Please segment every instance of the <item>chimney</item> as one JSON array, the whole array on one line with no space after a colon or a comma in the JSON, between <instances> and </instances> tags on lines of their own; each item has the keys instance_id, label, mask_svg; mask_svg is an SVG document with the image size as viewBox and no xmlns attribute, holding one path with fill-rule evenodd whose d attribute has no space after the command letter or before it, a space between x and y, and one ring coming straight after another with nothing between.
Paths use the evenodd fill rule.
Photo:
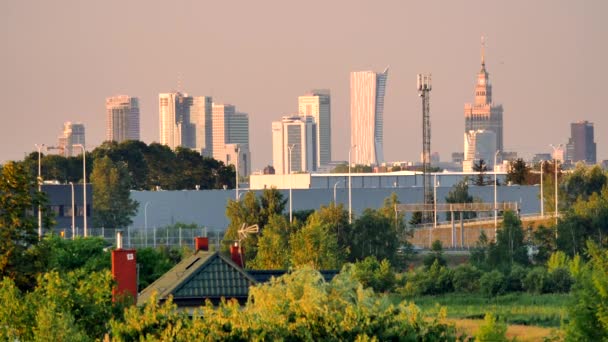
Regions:
<instances>
[{"instance_id":1,"label":"chimney","mask_svg":"<svg viewBox=\"0 0 608 342\"><path fill-rule=\"evenodd\" d=\"M205 251L209 251L209 244L208 237L195 237L195 252L197 252L200 250Z\"/></svg>"},{"instance_id":2,"label":"chimney","mask_svg":"<svg viewBox=\"0 0 608 342\"><path fill-rule=\"evenodd\" d=\"M243 247L242 247L237 243L239 242L235 242L233 246L232 244L230 248L231 257L232 261L242 268L244 267L244 254L243 256L244 251Z\"/></svg>"},{"instance_id":3,"label":"chimney","mask_svg":"<svg viewBox=\"0 0 608 342\"><path fill-rule=\"evenodd\" d=\"M117 248L111 252L112 275L116 283L116 285L113 290L113 301L122 300L126 297L132 297L136 303L137 297L137 275L136 252L134 249L122 249L122 232L117 232Z\"/></svg>"}]
</instances>

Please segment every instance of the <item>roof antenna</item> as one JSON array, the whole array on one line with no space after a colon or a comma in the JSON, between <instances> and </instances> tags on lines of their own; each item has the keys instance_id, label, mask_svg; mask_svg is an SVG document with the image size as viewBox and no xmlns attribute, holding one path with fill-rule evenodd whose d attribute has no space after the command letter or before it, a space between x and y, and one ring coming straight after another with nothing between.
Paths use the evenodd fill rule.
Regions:
<instances>
[{"instance_id":1,"label":"roof antenna","mask_svg":"<svg viewBox=\"0 0 608 342\"><path fill-rule=\"evenodd\" d=\"M182 73L178 71L177 76L177 92L181 93L182 91Z\"/></svg>"}]
</instances>

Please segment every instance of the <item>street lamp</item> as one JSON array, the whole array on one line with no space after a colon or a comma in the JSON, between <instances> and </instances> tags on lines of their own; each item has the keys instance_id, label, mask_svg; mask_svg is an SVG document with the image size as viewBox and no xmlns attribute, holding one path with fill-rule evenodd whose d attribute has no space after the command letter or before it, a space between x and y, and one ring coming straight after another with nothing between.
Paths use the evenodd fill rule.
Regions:
<instances>
[{"instance_id":1,"label":"street lamp","mask_svg":"<svg viewBox=\"0 0 608 342\"><path fill-rule=\"evenodd\" d=\"M349 148L348 163L348 167L349 197L349 224L352 224L352 190L351 169L351 154L352 150L357 148L357 145L354 145Z\"/></svg>"},{"instance_id":2,"label":"street lamp","mask_svg":"<svg viewBox=\"0 0 608 342\"><path fill-rule=\"evenodd\" d=\"M41 168L41 149L45 147L45 144L40 144L42 145L35 144L36 149L37 147L38 153L38 176L37 180L38 186L38 191L40 194L41 190L42 181ZM39 203L38 208L38 229L39 241L42 237L42 216L41 207Z\"/></svg>"},{"instance_id":3,"label":"street lamp","mask_svg":"<svg viewBox=\"0 0 608 342\"><path fill-rule=\"evenodd\" d=\"M333 189L333 200L335 206L336 203L336 188L339 183L343 181L344 180L339 180L334 184Z\"/></svg>"},{"instance_id":4,"label":"street lamp","mask_svg":"<svg viewBox=\"0 0 608 342\"><path fill-rule=\"evenodd\" d=\"M289 218L291 224L292 222L292 175L291 177L292 169L292 151L296 144L290 144L292 145L288 145L289 155L289 173L290 177L289 188Z\"/></svg>"},{"instance_id":5,"label":"street lamp","mask_svg":"<svg viewBox=\"0 0 608 342\"><path fill-rule=\"evenodd\" d=\"M497 237L497 157L500 151L501 150L497 150L494 156L494 208L494 225L495 241Z\"/></svg>"},{"instance_id":6,"label":"street lamp","mask_svg":"<svg viewBox=\"0 0 608 342\"><path fill-rule=\"evenodd\" d=\"M72 219L72 227L71 225L72 231L72 240L76 239L75 238L75 203L74 188L74 184L73 182L69 182L69 183L71 187L71 209L72 215L71 213Z\"/></svg>"},{"instance_id":7,"label":"street lamp","mask_svg":"<svg viewBox=\"0 0 608 342\"><path fill-rule=\"evenodd\" d=\"M433 195L434 203L434 223L433 228L436 228L437 224L437 185L438 187L437 179L437 175L435 172L434 177L434 197Z\"/></svg>"},{"instance_id":8,"label":"street lamp","mask_svg":"<svg viewBox=\"0 0 608 342\"><path fill-rule=\"evenodd\" d=\"M543 171L544 161L543 159L540 163L540 203L541 217L544 217L544 199L543 180Z\"/></svg>"},{"instance_id":9,"label":"street lamp","mask_svg":"<svg viewBox=\"0 0 608 342\"><path fill-rule=\"evenodd\" d=\"M147 201L144 206L144 230L145 234L144 235L146 242L146 244L145 244L147 247L147 212L147 208L150 203L150 201Z\"/></svg>"},{"instance_id":10,"label":"street lamp","mask_svg":"<svg viewBox=\"0 0 608 342\"><path fill-rule=\"evenodd\" d=\"M554 166L555 180L555 220L556 228L555 232L556 238L557 240L557 235L558 211L558 161L556 157L556 151L560 149L562 149L563 145L561 143L557 146L550 144L553 150L553 156L555 167Z\"/></svg>"},{"instance_id":11,"label":"street lamp","mask_svg":"<svg viewBox=\"0 0 608 342\"><path fill-rule=\"evenodd\" d=\"M85 148L83 144L74 144L73 147L78 147L82 149L83 159L83 214L84 235L85 239L88 235L87 218L87 203L86 180L86 152Z\"/></svg>"},{"instance_id":12,"label":"street lamp","mask_svg":"<svg viewBox=\"0 0 608 342\"><path fill-rule=\"evenodd\" d=\"M238 201L239 195L239 180L238 171L239 155L240 149L237 143L235 150L236 154L236 168L235 166L236 174L236 201Z\"/></svg>"}]
</instances>

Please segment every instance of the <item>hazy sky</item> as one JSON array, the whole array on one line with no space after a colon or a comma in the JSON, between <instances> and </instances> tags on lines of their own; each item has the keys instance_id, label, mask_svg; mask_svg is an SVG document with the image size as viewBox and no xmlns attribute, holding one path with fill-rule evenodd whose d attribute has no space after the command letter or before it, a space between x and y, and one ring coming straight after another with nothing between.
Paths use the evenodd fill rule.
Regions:
<instances>
[{"instance_id":1,"label":"hazy sky","mask_svg":"<svg viewBox=\"0 0 608 342\"><path fill-rule=\"evenodd\" d=\"M146 142L158 141L158 93L176 90L181 78L181 90L192 95L212 95L215 102L233 103L241 111L249 113L253 165L254 171L272 163L271 122L297 110L297 96L312 88L329 88L332 93L332 140L334 160L346 160L350 134L349 105L349 72L359 70L381 70L390 65L385 101L384 136L386 160L418 160L421 149L421 104L415 88L417 73L430 72L434 76L431 95L432 151L439 151L442 160L449 160L452 151L463 151L464 103L472 101L475 78L480 68L480 35L487 36L486 63L493 86L493 100L504 106L504 147L525 157L550 150L549 144L567 143L572 121L588 120L594 123L599 160L608 159L608 116L601 96L606 96L608 73L608 1L289 1L1 1L0 6L0 63L2 112L0 161L21 159L38 144L56 145L64 121L84 122L88 147L95 147L105 139L105 98L119 93L140 97L142 139Z\"/></svg>"}]
</instances>

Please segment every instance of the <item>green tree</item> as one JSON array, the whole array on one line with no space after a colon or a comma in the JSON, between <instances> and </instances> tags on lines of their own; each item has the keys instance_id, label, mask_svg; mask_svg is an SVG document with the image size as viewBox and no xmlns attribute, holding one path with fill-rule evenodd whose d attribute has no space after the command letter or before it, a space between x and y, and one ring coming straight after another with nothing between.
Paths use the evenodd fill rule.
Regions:
<instances>
[{"instance_id":1,"label":"green tree","mask_svg":"<svg viewBox=\"0 0 608 342\"><path fill-rule=\"evenodd\" d=\"M327 269L337 269L341 267L345 260L345 256L338 246L337 236L332 231L329 225L324 223L319 220L318 216L313 215L302 228L290 235L290 242L291 252L290 256L291 264L296 267L300 267L306 265L318 270Z\"/></svg>"},{"instance_id":2,"label":"green tree","mask_svg":"<svg viewBox=\"0 0 608 342\"><path fill-rule=\"evenodd\" d=\"M430 253L425 256L423 262L426 267L429 268L436 262L441 266L447 266L447 261L443 255L443 249L442 244L440 240L435 240L432 244Z\"/></svg>"},{"instance_id":3,"label":"green tree","mask_svg":"<svg viewBox=\"0 0 608 342\"><path fill-rule=\"evenodd\" d=\"M476 341L483 342L497 342L508 341L506 336L507 326L504 322L500 322L492 313L486 313L484 318L484 322L479 328L479 329L475 335Z\"/></svg>"},{"instance_id":4,"label":"green tree","mask_svg":"<svg viewBox=\"0 0 608 342\"><path fill-rule=\"evenodd\" d=\"M561 198L563 207L567 208L581 198L585 200L590 197L593 193L600 193L603 188L608 184L608 179L606 175L599 165L596 165L589 167L583 163L579 163L573 171L565 176L561 185L562 194L564 198Z\"/></svg>"},{"instance_id":5,"label":"green tree","mask_svg":"<svg viewBox=\"0 0 608 342\"><path fill-rule=\"evenodd\" d=\"M496 249L502 264L508 270L515 263L523 265L528 264L527 247L524 241L524 234L521 221L513 211L505 211L502 228L498 230L497 235Z\"/></svg>"},{"instance_id":6,"label":"green tree","mask_svg":"<svg viewBox=\"0 0 608 342\"><path fill-rule=\"evenodd\" d=\"M347 255L350 253L351 235L352 227L349 223L348 215L348 211L344 209L343 204L336 204L332 202L327 206L322 206L312 215L316 215L321 223L328 225L332 233L336 235L338 245L339 249Z\"/></svg>"},{"instance_id":7,"label":"green tree","mask_svg":"<svg viewBox=\"0 0 608 342\"><path fill-rule=\"evenodd\" d=\"M271 270L274 269L282 270L288 268L290 264L290 256L289 239L290 233L289 224L283 215L275 215L270 218L269 222L265 227L258 240L258 252L255 257L247 266L253 269Z\"/></svg>"},{"instance_id":8,"label":"green tree","mask_svg":"<svg viewBox=\"0 0 608 342\"><path fill-rule=\"evenodd\" d=\"M363 286L372 288L376 292L382 293L390 291L394 288L396 281L396 277L389 261L385 259L380 261L371 255L363 260L355 263L354 266L354 277L361 282Z\"/></svg>"},{"instance_id":9,"label":"green tree","mask_svg":"<svg viewBox=\"0 0 608 342\"><path fill-rule=\"evenodd\" d=\"M34 282L35 275L42 267L42 262L39 257L39 251L34 247L38 242L36 208L45 208L46 198L43 193L36 191L37 186L35 180L31 178L23 165L10 162L2 167L0 178L0 278L5 277L12 279L19 288L30 288ZM43 216L45 226L48 227L52 222L46 211Z\"/></svg>"},{"instance_id":10,"label":"green tree","mask_svg":"<svg viewBox=\"0 0 608 342\"><path fill-rule=\"evenodd\" d=\"M124 162L115 163L108 157L104 157L96 162L90 178L95 190L93 196L94 224L98 227L123 228L133 223L131 218L136 212L138 203L130 198L130 189L129 191L130 179L128 170Z\"/></svg>"},{"instance_id":11,"label":"green tree","mask_svg":"<svg viewBox=\"0 0 608 342\"><path fill-rule=\"evenodd\" d=\"M510 183L519 185L530 184L529 179L530 181L530 168L522 158L517 159L509 162L508 173L507 171L506 181Z\"/></svg>"},{"instance_id":12,"label":"green tree","mask_svg":"<svg viewBox=\"0 0 608 342\"><path fill-rule=\"evenodd\" d=\"M454 185L450 190L448 194L445 198L446 203L473 203L474 199L469 193L468 178L465 178ZM463 219L468 219L473 218L477 215L473 212L462 212ZM454 212L454 219L456 220L460 219L460 212ZM446 220L451 220L451 212L446 212Z\"/></svg>"},{"instance_id":13,"label":"green tree","mask_svg":"<svg viewBox=\"0 0 608 342\"><path fill-rule=\"evenodd\" d=\"M487 184L486 176L487 170L488 172L487 163L482 159L478 160L478 161L473 163L472 169L473 171L479 173L475 176L474 180L474 184L478 186L483 186Z\"/></svg>"},{"instance_id":14,"label":"green tree","mask_svg":"<svg viewBox=\"0 0 608 342\"><path fill-rule=\"evenodd\" d=\"M350 247L351 253L349 259L351 261L362 260L368 256L374 256L378 259L388 259L391 263L395 262L397 248L399 247L399 237L395 228L394 219L385 217L380 210L365 209L361 216L354 222L350 240Z\"/></svg>"}]
</instances>

